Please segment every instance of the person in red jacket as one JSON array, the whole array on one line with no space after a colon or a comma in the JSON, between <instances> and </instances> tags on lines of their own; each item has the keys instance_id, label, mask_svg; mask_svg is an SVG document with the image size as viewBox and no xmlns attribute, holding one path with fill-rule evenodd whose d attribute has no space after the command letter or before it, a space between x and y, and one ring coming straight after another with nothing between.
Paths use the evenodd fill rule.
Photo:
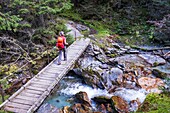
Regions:
<instances>
[{"instance_id":1,"label":"person in red jacket","mask_svg":"<svg viewBox=\"0 0 170 113\"><path fill-rule=\"evenodd\" d=\"M59 66L61 63L62 55L62 51L64 55L64 61L68 60L67 59L66 49L66 45L68 45L68 43L66 41L66 37L64 36L64 32L62 31L60 32L59 33L59 37L57 39L56 47L57 46L59 50L58 64Z\"/></svg>"}]
</instances>

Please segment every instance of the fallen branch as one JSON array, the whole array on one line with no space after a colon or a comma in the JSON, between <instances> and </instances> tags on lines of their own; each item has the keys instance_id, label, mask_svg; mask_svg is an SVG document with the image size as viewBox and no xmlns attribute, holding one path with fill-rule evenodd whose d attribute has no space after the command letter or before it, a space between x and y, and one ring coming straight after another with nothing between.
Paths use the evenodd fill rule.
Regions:
<instances>
[{"instance_id":1,"label":"fallen branch","mask_svg":"<svg viewBox=\"0 0 170 113\"><path fill-rule=\"evenodd\" d=\"M170 47L166 47L154 48L150 49L148 48L144 48L137 46L132 45L131 48L137 49L140 50L150 52L148 51L152 52L151 51L161 50L165 50L170 49Z\"/></svg>"},{"instance_id":2,"label":"fallen branch","mask_svg":"<svg viewBox=\"0 0 170 113\"><path fill-rule=\"evenodd\" d=\"M4 40L13 44L20 48L20 50L24 52L25 54L26 52L26 55L27 59L31 58L29 55L19 44L15 43L17 41L15 39L11 40L7 38L9 37L0 37L0 39Z\"/></svg>"},{"instance_id":3,"label":"fallen branch","mask_svg":"<svg viewBox=\"0 0 170 113\"><path fill-rule=\"evenodd\" d=\"M19 55L20 53L9 51L4 50L0 50L0 54L6 53L9 54L13 54L11 55L15 54L13 55Z\"/></svg>"}]
</instances>

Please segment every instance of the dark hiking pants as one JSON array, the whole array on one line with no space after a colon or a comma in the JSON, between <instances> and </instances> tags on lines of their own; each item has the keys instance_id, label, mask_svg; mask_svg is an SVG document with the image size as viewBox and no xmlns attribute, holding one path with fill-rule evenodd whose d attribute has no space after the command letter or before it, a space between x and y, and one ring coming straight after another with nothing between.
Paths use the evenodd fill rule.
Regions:
<instances>
[{"instance_id":1,"label":"dark hiking pants","mask_svg":"<svg viewBox=\"0 0 170 113\"><path fill-rule=\"evenodd\" d=\"M62 57L62 52L64 56L64 60L67 60L66 47L62 48L64 49L59 49L59 52L58 63L61 63Z\"/></svg>"}]
</instances>

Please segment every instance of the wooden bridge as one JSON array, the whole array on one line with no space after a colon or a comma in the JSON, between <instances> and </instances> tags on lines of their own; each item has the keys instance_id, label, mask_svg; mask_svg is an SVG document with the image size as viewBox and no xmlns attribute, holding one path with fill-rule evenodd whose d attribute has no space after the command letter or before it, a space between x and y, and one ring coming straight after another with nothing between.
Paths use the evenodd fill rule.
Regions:
<instances>
[{"instance_id":1,"label":"wooden bridge","mask_svg":"<svg viewBox=\"0 0 170 113\"><path fill-rule=\"evenodd\" d=\"M67 61L64 61L60 64L62 65L57 65L57 58L56 58L49 64L36 75L24 85L6 101L0 105L0 108L6 110L4 111L8 111L18 113L33 113L42 103L54 88L57 84L62 78L64 76L65 76L72 67L76 61L84 51L89 44L90 43L90 39L82 39L84 38L77 40L72 44L71 44L67 50Z\"/></svg>"}]
</instances>

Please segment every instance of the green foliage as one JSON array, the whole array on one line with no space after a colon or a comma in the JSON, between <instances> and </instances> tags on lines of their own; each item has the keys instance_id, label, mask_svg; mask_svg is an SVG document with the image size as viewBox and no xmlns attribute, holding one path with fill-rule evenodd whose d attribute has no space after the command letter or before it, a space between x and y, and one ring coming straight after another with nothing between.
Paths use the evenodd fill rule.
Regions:
<instances>
[{"instance_id":1,"label":"green foliage","mask_svg":"<svg viewBox=\"0 0 170 113\"><path fill-rule=\"evenodd\" d=\"M25 9L21 9L20 8L19 13L24 14L26 14L30 12L28 9L24 8Z\"/></svg>"},{"instance_id":2,"label":"green foliage","mask_svg":"<svg viewBox=\"0 0 170 113\"><path fill-rule=\"evenodd\" d=\"M106 23L99 21L92 20L90 21L91 20L83 22L90 27L94 29L98 32L96 36L97 37L101 37L109 35L111 32L109 29L108 25Z\"/></svg>"},{"instance_id":3,"label":"green foliage","mask_svg":"<svg viewBox=\"0 0 170 113\"><path fill-rule=\"evenodd\" d=\"M84 22L84 21L79 13L73 10L68 10L64 12L59 14L62 18L63 17L73 20L73 21Z\"/></svg>"},{"instance_id":4,"label":"green foliage","mask_svg":"<svg viewBox=\"0 0 170 113\"><path fill-rule=\"evenodd\" d=\"M147 96L144 102L144 103L141 107L137 112L138 113L144 112L151 113L169 113L170 109L170 95L168 94L155 94L154 93L147 95Z\"/></svg>"},{"instance_id":5,"label":"green foliage","mask_svg":"<svg viewBox=\"0 0 170 113\"><path fill-rule=\"evenodd\" d=\"M19 22L23 19L16 15L11 15L8 13L4 13L4 14L0 12L0 23L1 27L0 25L0 30L8 30L12 31L10 30L16 31L19 25Z\"/></svg>"},{"instance_id":6,"label":"green foliage","mask_svg":"<svg viewBox=\"0 0 170 113\"><path fill-rule=\"evenodd\" d=\"M73 43L75 39L74 38L72 35L67 35L66 38L67 42L69 45Z\"/></svg>"},{"instance_id":7,"label":"green foliage","mask_svg":"<svg viewBox=\"0 0 170 113\"><path fill-rule=\"evenodd\" d=\"M56 44L56 40L57 39L53 38L47 42L49 43L47 44L51 45L55 45Z\"/></svg>"}]
</instances>

